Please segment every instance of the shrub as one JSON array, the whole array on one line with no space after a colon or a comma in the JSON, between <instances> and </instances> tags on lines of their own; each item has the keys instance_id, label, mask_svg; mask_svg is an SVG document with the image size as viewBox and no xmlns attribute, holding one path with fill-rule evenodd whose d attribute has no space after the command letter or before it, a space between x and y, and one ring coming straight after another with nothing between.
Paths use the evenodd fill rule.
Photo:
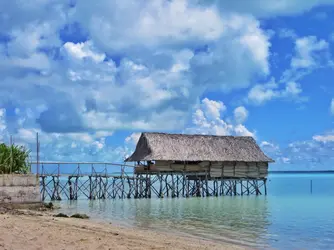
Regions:
<instances>
[{"instance_id":1,"label":"shrub","mask_svg":"<svg viewBox=\"0 0 334 250\"><path fill-rule=\"evenodd\" d=\"M30 151L23 146L11 145L10 146L3 143L1 144L0 145L0 174L19 173L28 173L30 170L29 157Z\"/></svg>"}]
</instances>

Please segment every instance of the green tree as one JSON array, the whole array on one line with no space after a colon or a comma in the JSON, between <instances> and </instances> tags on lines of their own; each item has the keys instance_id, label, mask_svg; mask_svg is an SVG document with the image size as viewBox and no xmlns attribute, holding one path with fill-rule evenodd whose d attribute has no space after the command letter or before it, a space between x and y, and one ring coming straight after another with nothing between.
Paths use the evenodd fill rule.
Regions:
<instances>
[{"instance_id":1,"label":"green tree","mask_svg":"<svg viewBox=\"0 0 334 250\"><path fill-rule=\"evenodd\" d=\"M29 158L30 150L27 149L23 146L11 145L7 145L3 143L1 144L0 145L0 174L19 173L20 173L24 174L29 172L30 171L30 167Z\"/></svg>"}]
</instances>

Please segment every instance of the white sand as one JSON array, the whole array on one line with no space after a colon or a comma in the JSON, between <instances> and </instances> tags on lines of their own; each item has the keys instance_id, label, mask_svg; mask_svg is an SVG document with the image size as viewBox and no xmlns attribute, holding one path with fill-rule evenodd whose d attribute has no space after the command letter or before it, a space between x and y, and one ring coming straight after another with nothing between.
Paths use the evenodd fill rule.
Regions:
<instances>
[{"instance_id":1,"label":"white sand","mask_svg":"<svg viewBox=\"0 0 334 250\"><path fill-rule=\"evenodd\" d=\"M107 249L123 250L124 249L183 249L245 249L243 247L212 242L195 238L180 237L170 234L160 233L149 230L130 228L121 228L108 223L100 223L89 220L76 219L72 218L54 218L49 214L43 213L42 216L22 214L24 215L15 215L7 213L5 214L0 214L0 249L26 250L77 249L87 249L91 250L96 249L102 250Z\"/></svg>"}]
</instances>

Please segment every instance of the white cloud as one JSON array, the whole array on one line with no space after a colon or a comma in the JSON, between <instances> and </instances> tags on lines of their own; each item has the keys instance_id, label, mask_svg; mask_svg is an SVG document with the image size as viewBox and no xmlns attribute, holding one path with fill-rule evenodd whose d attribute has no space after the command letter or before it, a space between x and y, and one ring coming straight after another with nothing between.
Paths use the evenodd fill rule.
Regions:
<instances>
[{"instance_id":1,"label":"white cloud","mask_svg":"<svg viewBox=\"0 0 334 250\"><path fill-rule=\"evenodd\" d=\"M304 100L299 96L302 92L301 85L295 82L288 82L286 83L284 88L280 88L280 85L278 84L273 80L271 80L271 82L264 84L258 84L251 88L248 94L248 101L256 105L260 105L265 103L273 99L279 99L300 100Z\"/></svg>"},{"instance_id":2,"label":"white cloud","mask_svg":"<svg viewBox=\"0 0 334 250\"><path fill-rule=\"evenodd\" d=\"M225 121L223 117L222 108L225 112L226 108L222 102L213 101L208 99L209 98L204 98L199 105L195 110L192 117L192 126L186 129L185 132L190 133L204 134L223 135L251 136L255 137L255 132L250 131L243 125L237 122L232 119L226 119L228 120L233 120L230 122ZM214 107L215 112L211 112L213 107ZM216 107L219 106L219 108Z\"/></svg>"},{"instance_id":3,"label":"white cloud","mask_svg":"<svg viewBox=\"0 0 334 250\"><path fill-rule=\"evenodd\" d=\"M141 135L141 133L132 133L132 134L125 138L125 142L129 144L136 145Z\"/></svg>"},{"instance_id":4,"label":"white cloud","mask_svg":"<svg viewBox=\"0 0 334 250\"><path fill-rule=\"evenodd\" d=\"M319 40L314 36L307 36L309 37L305 37L297 39L295 43L296 57L292 58L291 63L291 67L294 68L308 68L316 66L316 61L318 58L318 54L322 52L326 52L327 51L329 47L327 42L323 40Z\"/></svg>"},{"instance_id":5,"label":"white cloud","mask_svg":"<svg viewBox=\"0 0 334 250\"><path fill-rule=\"evenodd\" d=\"M49 49L55 46L60 46L61 42L58 37L56 25L50 22L43 22L39 23L27 23L27 25L23 25L10 31L10 35L12 39L7 44L8 53L10 56L25 57L29 56L37 52L37 50L45 49Z\"/></svg>"},{"instance_id":6,"label":"white cloud","mask_svg":"<svg viewBox=\"0 0 334 250\"><path fill-rule=\"evenodd\" d=\"M74 18L89 30L92 38L94 40L110 52L122 51L127 53L124 49L139 47L151 48L164 44L168 45L186 42L190 40L196 40L213 41L219 38L224 30L224 25L219 14L215 8L207 7L191 6L186 0L172 1L154 0L144 1L111 2L104 0L97 5L93 5L88 1L81 1L77 4Z\"/></svg>"},{"instance_id":7,"label":"white cloud","mask_svg":"<svg viewBox=\"0 0 334 250\"><path fill-rule=\"evenodd\" d=\"M183 0L177 1L111 1L103 0L93 5L88 1L77 1L74 7L65 0L24 2L15 0L0 3L0 9L6 9L6 13L0 16L0 27L5 38L0 44L0 108L9 102L19 110L15 122L8 120L0 126L6 126L3 136L13 133L25 143L32 143L36 132L40 133L44 153L53 157L66 158L67 148L74 148L73 156L83 160L84 154L92 159L106 159L114 155L104 139L118 129L145 130L183 130L195 102L207 91L230 91L251 86L256 82L258 77L267 77L270 73L270 44L268 32L264 31L256 17L301 13L324 1L282 2L256 0L251 5L234 1L219 1L214 5ZM194 126L199 132L222 134L253 134L242 124L248 116L239 109L231 120L223 118L227 110L223 102L206 99L193 115ZM266 85L264 89L253 90L261 103L273 98L297 96L301 93L300 86L291 79L279 87ZM126 152L123 147L113 151ZM319 49L318 40L312 45ZM104 149L107 155L99 154Z\"/></svg>"},{"instance_id":8,"label":"white cloud","mask_svg":"<svg viewBox=\"0 0 334 250\"><path fill-rule=\"evenodd\" d=\"M71 42L66 42L63 46L65 50L71 58L77 59L81 60L85 58L89 58L93 60L94 62L98 63L103 61L106 57L105 53L100 53L96 52L92 42L91 41L87 41L84 43L79 43L75 44Z\"/></svg>"},{"instance_id":9,"label":"white cloud","mask_svg":"<svg viewBox=\"0 0 334 250\"><path fill-rule=\"evenodd\" d=\"M47 133L40 130L39 128L33 127L32 118L28 118L28 112L23 108L20 112L20 116L24 115L23 123L10 124L16 126L7 126L9 120L6 119L5 113L2 109L0 123L5 126L0 126L0 137L1 141L9 142L10 135L12 135L15 144L27 146L31 151L32 160L34 160L36 155L36 132L39 136L41 160L46 161L55 161L59 160L72 161L120 161L123 159L119 154L121 147L111 147L106 144L106 136L110 136L110 133L100 131L95 133L81 132L83 133Z\"/></svg>"},{"instance_id":10,"label":"white cloud","mask_svg":"<svg viewBox=\"0 0 334 250\"><path fill-rule=\"evenodd\" d=\"M305 169L316 169L320 170L327 169L331 168L334 159L333 148L334 150L333 136L330 134L326 134L324 135L318 135L314 136L312 140L299 141L291 143L289 145L284 151L284 156L290 159L290 163L295 165L297 167Z\"/></svg>"},{"instance_id":11,"label":"white cloud","mask_svg":"<svg viewBox=\"0 0 334 250\"><path fill-rule=\"evenodd\" d=\"M209 118L213 120L219 118L221 113L225 111L226 109L226 107L223 102L219 101L209 100L208 98L204 98L202 101L205 112Z\"/></svg>"},{"instance_id":12,"label":"white cloud","mask_svg":"<svg viewBox=\"0 0 334 250\"><path fill-rule=\"evenodd\" d=\"M334 142L334 134L326 134L324 135L317 135L313 136L313 140L317 141L318 142L325 142L323 143L330 142Z\"/></svg>"},{"instance_id":13,"label":"white cloud","mask_svg":"<svg viewBox=\"0 0 334 250\"><path fill-rule=\"evenodd\" d=\"M278 149L278 146L270 142L266 141L262 141L260 144L261 147L267 147L275 149L275 150Z\"/></svg>"},{"instance_id":14,"label":"white cloud","mask_svg":"<svg viewBox=\"0 0 334 250\"><path fill-rule=\"evenodd\" d=\"M295 43L295 52L291 60L290 64L290 68L284 71L281 76L279 83L297 82L314 71L320 68L329 67L333 67L333 62L331 58L331 55L328 42L324 40L320 40L314 36L308 36L304 37L296 38Z\"/></svg>"},{"instance_id":15,"label":"white cloud","mask_svg":"<svg viewBox=\"0 0 334 250\"><path fill-rule=\"evenodd\" d=\"M151 129L158 130L179 128L184 126L190 110L200 96L207 90L221 89L226 91L249 86L256 77L269 74L269 38L254 17L235 13L219 12L215 6L199 6L185 0L177 1L148 1L112 2L104 0L97 5L92 5L87 1L79 1L73 9L61 1L57 3L37 3L35 8L24 5L15 10L12 5L8 6L8 14L12 20L16 13L29 15L12 26L5 29L12 38L0 51L0 74L3 80L0 84L0 103L11 102L16 106L30 107L44 105L45 109L37 114L36 118L43 131L51 133L79 133L99 131L111 131L127 128L144 130ZM80 40L82 29L85 34L82 42L65 41L64 46L60 40L59 30L64 29L76 22L81 28L73 31ZM213 117L220 107L215 107L209 112ZM49 16L44 13L48 8L52 9Z\"/></svg>"},{"instance_id":16,"label":"white cloud","mask_svg":"<svg viewBox=\"0 0 334 250\"><path fill-rule=\"evenodd\" d=\"M237 107L234 111L234 118L237 123L240 124L244 123L248 117L248 110L243 106L239 106L241 107Z\"/></svg>"},{"instance_id":17,"label":"white cloud","mask_svg":"<svg viewBox=\"0 0 334 250\"><path fill-rule=\"evenodd\" d=\"M240 124L239 124L235 126L234 131L235 135L240 136L250 136L255 137L255 133L248 130L244 125Z\"/></svg>"},{"instance_id":18,"label":"white cloud","mask_svg":"<svg viewBox=\"0 0 334 250\"><path fill-rule=\"evenodd\" d=\"M246 88L251 84L254 77L262 77L268 75L270 71L268 60L270 44L268 36L261 30L259 22L252 17L236 15L226 15L225 20L226 26L226 30L223 36L211 47L206 51L196 54L191 61L191 69L193 73L192 81L198 86L207 86L225 91L230 91L234 89Z\"/></svg>"}]
</instances>

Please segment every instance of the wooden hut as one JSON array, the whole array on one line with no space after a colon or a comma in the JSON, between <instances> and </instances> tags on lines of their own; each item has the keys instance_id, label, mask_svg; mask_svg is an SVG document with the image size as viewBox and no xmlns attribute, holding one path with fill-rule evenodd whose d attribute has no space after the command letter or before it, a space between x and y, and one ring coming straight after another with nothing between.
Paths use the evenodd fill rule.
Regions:
<instances>
[{"instance_id":1,"label":"wooden hut","mask_svg":"<svg viewBox=\"0 0 334 250\"><path fill-rule=\"evenodd\" d=\"M157 133L142 133L133 154L124 161L131 162L137 162L135 169L135 174L150 173L148 174L165 173L186 173L189 179L193 176L204 176L211 178L231 178L235 179L244 178L258 179L266 178L268 171L268 164L274 161L264 154L253 138L248 136L225 136L177 134Z\"/></svg>"}]
</instances>

